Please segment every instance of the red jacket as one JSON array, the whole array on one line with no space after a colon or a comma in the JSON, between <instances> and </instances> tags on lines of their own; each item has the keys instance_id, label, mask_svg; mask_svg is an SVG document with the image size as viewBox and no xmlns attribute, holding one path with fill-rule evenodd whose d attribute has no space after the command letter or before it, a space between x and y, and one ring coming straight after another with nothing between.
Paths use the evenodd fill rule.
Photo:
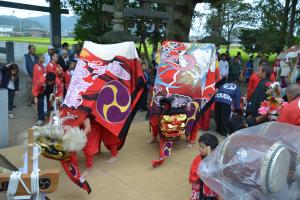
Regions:
<instances>
[{"instance_id":1,"label":"red jacket","mask_svg":"<svg viewBox=\"0 0 300 200\"><path fill-rule=\"evenodd\" d=\"M32 92L33 96L36 97L41 94L43 94L46 86L46 78L47 77L43 76L38 80L37 84L33 85ZM61 81L57 78L56 77L55 84L55 96L58 97L62 97L63 95L63 87Z\"/></svg>"},{"instance_id":2,"label":"red jacket","mask_svg":"<svg viewBox=\"0 0 300 200\"><path fill-rule=\"evenodd\" d=\"M53 63L51 62L47 65L46 70L48 72L52 72L56 74L57 78L59 78L63 85L64 85L67 89L70 83L71 77L71 75L68 69L65 73L64 71L57 63ZM56 69L60 69L61 73L59 75L57 72L58 70Z\"/></svg>"},{"instance_id":3,"label":"red jacket","mask_svg":"<svg viewBox=\"0 0 300 200\"><path fill-rule=\"evenodd\" d=\"M39 79L43 76L45 76L46 72L46 71L45 67L41 64L36 64L34 65L33 74L33 85L36 85Z\"/></svg>"},{"instance_id":4,"label":"red jacket","mask_svg":"<svg viewBox=\"0 0 300 200\"><path fill-rule=\"evenodd\" d=\"M202 160L202 157L199 155L194 158L196 159L194 159L190 169L189 182L192 184L196 183L200 178L198 175L197 170L198 172L198 168ZM217 194L213 191L206 185L203 183L204 184L203 187L203 192L205 195L210 197L217 196Z\"/></svg>"},{"instance_id":5,"label":"red jacket","mask_svg":"<svg viewBox=\"0 0 300 200\"><path fill-rule=\"evenodd\" d=\"M56 74L57 74L56 68L57 69L58 68L58 64L56 63L49 62L46 67L46 71L48 72L52 72Z\"/></svg>"},{"instance_id":6,"label":"red jacket","mask_svg":"<svg viewBox=\"0 0 300 200\"><path fill-rule=\"evenodd\" d=\"M67 70L64 74L64 81L66 89L68 89L68 88L70 84L71 78L71 74L69 70Z\"/></svg>"},{"instance_id":7,"label":"red jacket","mask_svg":"<svg viewBox=\"0 0 300 200\"><path fill-rule=\"evenodd\" d=\"M257 73L255 71L250 77L247 90L247 101L248 99L248 102L251 97L255 89L259 83L260 82L260 78L259 78Z\"/></svg>"},{"instance_id":8,"label":"red jacket","mask_svg":"<svg viewBox=\"0 0 300 200\"><path fill-rule=\"evenodd\" d=\"M286 107L282 108L282 109L279 114L278 121L281 122L290 124L298 126L300 126L300 97L297 98L289 103Z\"/></svg>"}]
</instances>

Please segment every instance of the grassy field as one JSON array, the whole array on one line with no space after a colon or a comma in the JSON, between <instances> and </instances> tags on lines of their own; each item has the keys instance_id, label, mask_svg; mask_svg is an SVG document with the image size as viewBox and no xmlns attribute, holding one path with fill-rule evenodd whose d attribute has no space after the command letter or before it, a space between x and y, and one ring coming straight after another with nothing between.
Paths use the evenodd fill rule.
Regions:
<instances>
[{"instance_id":1,"label":"grassy field","mask_svg":"<svg viewBox=\"0 0 300 200\"><path fill-rule=\"evenodd\" d=\"M47 50L47 48L50 43L50 38L43 38L25 37L7 37L1 36L0 39L0 41L5 41L20 42L24 42L28 43L33 44L35 45L37 50L37 54L41 54L46 52ZM68 42L70 45L75 44L77 44L77 41L72 38L62 38L62 43L64 42Z\"/></svg>"},{"instance_id":2,"label":"grassy field","mask_svg":"<svg viewBox=\"0 0 300 200\"><path fill-rule=\"evenodd\" d=\"M39 44L50 44L50 38L42 38L26 37L7 37L1 36L0 39L0 41L6 41L21 42L25 42ZM70 44L75 44L78 42L76 41L72 38L62 38L62 42L68 42Z\"/></svg>"},{"instance_id":3,"label":"grassy field","mask_svg":"<svg viewBox=\"0 0 300 200\"><path fill-rule=\"evenodd\" d=\"M50 43L50 38L43 38L23 37L6 37L0 36L0 41L7 41L20 42L24 42L36 45L37 50L37 54L41 54L46 52L47 50L47 48ZM242 56L242 59L245 63L249 58L249 54L245 52L242 48L236 47L234 47L230 49L230 54L231 56L235 56L236 55L238 51L240 51ZM78 42L72 38L62 38L62 42L68 42L70 45L75 44ZM151 58L152 50L152 46L150 45L148 46L149 58ZM224 53L226 52L226 48L225 46L221 46L220 53ZM270 61L274 61L276 54L272 54L271 56L270 54ZM138 48L138 43L137 46ZM143 48L142 51L143 53Z\"/></svg>"}]
</instances>

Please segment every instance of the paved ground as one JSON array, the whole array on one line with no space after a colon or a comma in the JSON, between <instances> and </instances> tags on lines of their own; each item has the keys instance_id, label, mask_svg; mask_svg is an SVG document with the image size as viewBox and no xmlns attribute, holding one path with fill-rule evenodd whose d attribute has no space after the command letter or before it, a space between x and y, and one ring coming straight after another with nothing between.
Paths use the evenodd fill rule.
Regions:
<instances>
[{"instance_id":1,"label":"paved ground","mask_svg":"<svg viewBox=\"0 0 300 200\"><path fill-rule=\"evenodd\" d=\"M15 105L18 107L13 110L15 117L16 118L10 119L9 120L9 145L12 146L19 145L23 143L23 133L29 128L33 126L37 119L37 113L34 105L30 106L31 107L27 106L27 102L25 102L25 82L24 80L25 76L22 71L20 74L20 90L18 94L15 98Z\"/></svg>"},{"instance_id":2,"label":"paved ground","mask_svg":"<svg viewBox=\"0 0 300 200\"><path fill-rule=\"evenodd\" d=\"M145 144L145 140L149 139L148 126L148 122L136 122L131 127L125 146L121 151L118 160L112 164L106 164L105 160L109 158L109 154L105 148L103 153L95 157L95 161L94 168L91 175L88 179L93 191L91 195L86 194L69 181L65 173L61 173L58 190L54 193L49 195L50 199L59 200L76 200L89 199L96 200L100 199L105 200L120 200L118 199L129 200L137 199L144 200L164 200L168 199L179 200L187 199L190 191L190 186L188 182L188 176L190 164L198 152L197 145L190 149L184 148L185 142L177 142L174 147L171 157L160 167L155 169L151 168L151 160L158 158L158 144ZM0 153L6 157L16 166L22 166L21 158L24 148L21 146L0 150ZM59 162L43 158L40 158L40 169L53 168L57 168L61 169ZM84 164L84 158L80 153L80 163Z\"/></svg>"}]
</instances>

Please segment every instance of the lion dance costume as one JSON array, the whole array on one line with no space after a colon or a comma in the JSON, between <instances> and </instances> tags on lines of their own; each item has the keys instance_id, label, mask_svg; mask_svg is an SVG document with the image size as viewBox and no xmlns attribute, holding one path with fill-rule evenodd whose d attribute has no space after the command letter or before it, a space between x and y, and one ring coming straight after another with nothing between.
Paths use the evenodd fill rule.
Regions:
<instances>
[{"instance_id":1,"label":"lion dance costume","mask_svg":"<svg viewBox=\"0 0 300 200\"><path fill-rule=\"evenodd\" d=\"M220 75L217 61L215 45L211 44L185 43L173 41L165 41L162 45L160 51L156 54L157 63L159 63L152 93L152 99L150 103L150 126L153 137L160 136L160 154L159 159L152 161L152 166L156 167L161 165L168 156L169 158L172 149L173 141L185 134L189 141L192 133L197 133L199 126L198 120L212 103L212 99L215 93L215 83L220 80Z\"/></svg>"},{"instance_id":2,"label":"lion dance costume","mask_svg":"<svg viewBox=\"0 0 300 200\"><path fill-rule=\"evenodd\" d=\"M138 108L139 101L145 86L145 81L135 46L134 42L129 42L107 45L101 45L90 42L85 42L78 61L65 98L61 109L57 117L60 121L48 126L52 126L52 129L63 129L56 132L63 131L65 135L57 134L61 137L55 137L51 134L45 134L38 138L38 143L42 144L43 151L43 155L60 161L65 171L71 180L80 187L90 193L91 189L87 182L80 174L78 169L76 151L82 150L86 157L89 158L99 152L99 144L102 140L114 156L119 149L121 149L124 143L132 120ZM70 148L67 144L73 143L63 139L68 136L73 137L69 133L80 134L79 128L88 116L91 120L92 131L81 141L85 141L84 145L77 145L77 148ZM91 165L90 159L86 165Z\"/></svg>"}]
</instances>

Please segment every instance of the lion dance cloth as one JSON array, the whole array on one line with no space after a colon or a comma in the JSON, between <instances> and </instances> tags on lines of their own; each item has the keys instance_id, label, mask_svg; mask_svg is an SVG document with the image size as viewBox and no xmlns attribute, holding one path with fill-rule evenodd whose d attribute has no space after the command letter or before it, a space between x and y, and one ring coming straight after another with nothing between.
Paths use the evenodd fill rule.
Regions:
<instances>
[{"instance_id":1,"label":"lion dance cloth","mask_svg":"<svg viewBox=\"0 0 300 200\"><path fill-rule=\"evenodd\" d=\"M139 100L144 90L145 82L143 74L135 46L134 42L129 42L107 45L101 45L90 42L85 42L73 76L64 101L64 107L61 112L60 117L73 116L74 120L69 120L65 121L64 125L76 126L80 126L88 115L94 117L93 121L106 130L106 134L112 134L112 136L118 138L119 142L118 149L122 147L124 143L132 120L138 108ZM61 161L66 172L72 181L88 192L91 192L87 183L80 175L77 164L76 153L73 153L70 160ZM87 146L90 144L88 140ZM92 125L92 128L96 126Z\"/></svg>"},{"instance_id":2,"label":"lion dance cloth","mask_svg":"<svg viewBox=\"0 0 300 200\"><path fill-rule=\"evenodd\" d=\"M215 83L220 80L220 76L216 54L216 50L215 45L211 44L185 43L172 41L165 41L162 45L160 50L156 56L158 65L156 78L152 94L152 100L150 103L150 125L153 136L160 135L160 156L158 160L152 160L153 168L161 165L171 152L173 141L182 134L186 135L188 139L197 122L210 103L215 93Z\"/></svg>"}]
</instances>

